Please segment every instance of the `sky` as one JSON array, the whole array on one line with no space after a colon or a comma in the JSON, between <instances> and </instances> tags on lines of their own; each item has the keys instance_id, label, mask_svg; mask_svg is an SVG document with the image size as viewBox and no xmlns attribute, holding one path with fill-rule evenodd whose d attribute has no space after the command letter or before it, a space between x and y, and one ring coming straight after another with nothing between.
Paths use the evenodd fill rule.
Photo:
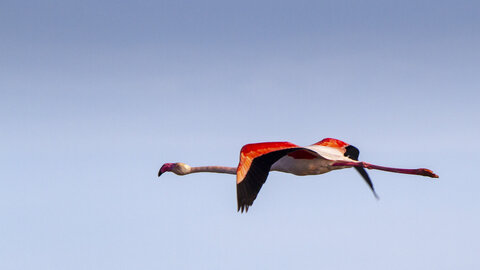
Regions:
<instances>
[{"instance_id":1,"label":"sky","mask_svg":"<svg viewBox=\"0 0 480 270\"><path fill-rule=\"evenodd\" d=\"M118 1L0 1L0 217L0 269L414 269L475 269L480 267L480 182L478 178L480 73L480 3L471 1ZM218 174L164 175L157 179L157 171L164 162L183 162L193 166L208 165L237 166L241 145L266 141L288 141L304 146L329 136L359 147L361 160L385 166L433 169L441 178L435 179L369 170L380 200L376 200L354 169L339 170L322 175L300 177L273 171L247 214L236 213L235 176Z\"/></svg>"}]
</instances>

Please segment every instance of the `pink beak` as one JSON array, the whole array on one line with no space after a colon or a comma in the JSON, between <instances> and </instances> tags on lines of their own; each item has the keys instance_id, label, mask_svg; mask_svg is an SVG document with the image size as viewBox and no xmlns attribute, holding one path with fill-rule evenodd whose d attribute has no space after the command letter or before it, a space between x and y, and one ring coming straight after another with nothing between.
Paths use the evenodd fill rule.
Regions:
<instances>
[{"instance_id":1,"label":"pink beak","mask_svg":"<svg viewBox=\"0 0 480 270\"><path fill-rule=\"evenodd\" d=\"M165 172L170 171L174 168L175 164L176 163L165 163L160 169L158 173L158 177L159 177Z\"/></svg>"}]
</instances>

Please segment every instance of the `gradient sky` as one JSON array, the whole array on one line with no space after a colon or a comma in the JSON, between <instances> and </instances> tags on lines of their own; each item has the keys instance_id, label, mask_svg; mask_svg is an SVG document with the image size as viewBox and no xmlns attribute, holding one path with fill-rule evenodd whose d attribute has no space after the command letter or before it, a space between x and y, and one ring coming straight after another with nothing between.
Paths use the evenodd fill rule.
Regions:
<instances>
[{"instance_id":1,"label":"gradient sky","mask_svg":"<svg viewBox=\"0 0 480 270\"><path fill-rule=\"evenodd\" d=\"M410 269L480 269L480 181L478 174L480 99L480 3L471 1L144 1L0 1L0 217L0 269ZM359 147L361 160L387 166L430 168L440 175L440 180L375 171L369 171L380 198L377 202L359 175L352 168L322 175L301 177L273 172L247 215L237 213L234 175L198 174L181 177L171 174L155 177L162 163L182 161L191 165L236 165L242 144L263 141L289 141L305 146L326 137L338 138Z\"/></svg>"}]
</instances>

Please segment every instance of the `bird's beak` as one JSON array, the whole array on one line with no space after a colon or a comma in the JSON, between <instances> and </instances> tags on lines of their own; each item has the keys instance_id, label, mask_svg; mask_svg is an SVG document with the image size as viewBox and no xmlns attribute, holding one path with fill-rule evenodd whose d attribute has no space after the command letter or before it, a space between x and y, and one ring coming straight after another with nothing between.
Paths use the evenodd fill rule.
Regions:
<instances>
[{"instance_id":1,"label":"bird's beak","mask_svg":"<svg viewBox=\"0 0 480 270\"><path fill-rule=\"evenodd\" d=\"M165 163L160 169L158 173L158 177L160 177L164 172L171 171L175 165L175 163Z\"/></svg>"}]
</instances>

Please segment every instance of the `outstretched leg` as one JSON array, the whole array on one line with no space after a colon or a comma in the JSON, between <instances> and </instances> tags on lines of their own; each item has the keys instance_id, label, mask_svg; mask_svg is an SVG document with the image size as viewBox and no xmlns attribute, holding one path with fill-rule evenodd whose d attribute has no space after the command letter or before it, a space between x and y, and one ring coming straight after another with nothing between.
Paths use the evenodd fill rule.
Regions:
<instances>
[{"instance_id":1,"label":"outstretched leg","mask_svg":"<svg viewBox=\"0 0 480 270\"><path fill-rule=\"evenodd\" d=\"M425 168L413 169L409 169L395 168L380 166L363 162L350 162L338 161L340 162L336 162L331 166L344 166L361 167L369 169L373 169L387 171L396 173L409 174L419 175L426 176L434 178L438 178L438 175L437 175L430 170Z\"/></svg>"}]
</instances>

